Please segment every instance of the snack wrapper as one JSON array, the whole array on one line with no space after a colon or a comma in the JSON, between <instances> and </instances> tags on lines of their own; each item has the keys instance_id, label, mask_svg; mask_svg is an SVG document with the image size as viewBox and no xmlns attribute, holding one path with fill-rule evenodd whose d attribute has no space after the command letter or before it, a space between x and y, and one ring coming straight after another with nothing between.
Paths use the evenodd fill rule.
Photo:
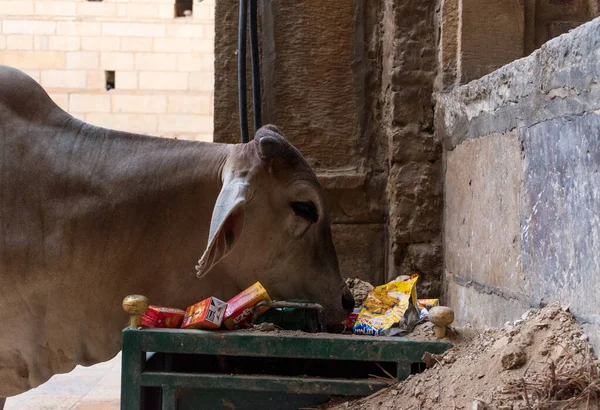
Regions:
<instances>
[{"instance_id":1,"label":"snack wrapper","mask_svg":"<svg viewBox=\"0 0 600 410\"><path fill-rule=\"evenodd\" d=\"M269 301L271 300L267 292L260 282L257 282L245 290L228 301L226 312L224 318L224 323L227 329L232 330L242 328L249 322L252 317L252 310L255 305L262 301ZM269 309L269 307L264 307L259 310L259 315L263 313Z\"/></svg>"},{"instance_id":2,"label":"snack wrapper","mask_svg":"<svg viewBox=\"0 0 600 410\"><path fill-rule=\"evenodd\" d=\"M221 326L225 312L227 307L226 303L214 297L210 297L187 308L185 314L181 327L184 328L209 329L217 329Z\"/></svg>"},{"instance_id":3,"label":"snack wrapper","mask_svg":"<svg viewBox=\"0 0 600 410\"><path fill-rule=\"evenodd\" d=\"M417 303L416 290L416 283L419 277L416 274L405 280L397 281L393 281L381 286L377 287L369 293L366 299L355 323L353 329L355 334L379 335L386 334L388 330L395 324L399 323L404 317L404 315L410 304L416 307Z\"/></svg>"},{"instance_id":4,"label":"snack wrapper","mask_svg":"<svg viewBox=\"0 0 600 410\"><path fill-rule=\"evenodd\" d=\"M151 328L179 328L183 320L185 314L184 310L160 306L150 305L146 311L142 316L142 325Z\"/></svg>"},{"instance_id":5,"label":"snack wrapper","mask_svg":"<svg viewBox=\"0 0 600 410\"><path fill-rule=\"evenodd\" d=\"M423 309L424 308L428 308L428 309L435 306L439 306L439 299L417 299L417 306L419 310Z\"/></svg>"}]
</instances>

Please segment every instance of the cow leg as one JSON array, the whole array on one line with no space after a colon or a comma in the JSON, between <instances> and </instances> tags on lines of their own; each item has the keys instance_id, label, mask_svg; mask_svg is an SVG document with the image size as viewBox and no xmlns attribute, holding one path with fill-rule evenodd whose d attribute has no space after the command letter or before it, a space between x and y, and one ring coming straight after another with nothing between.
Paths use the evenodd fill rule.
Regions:
<instances>
[{"instance_id":1,"label":"cow leg","mask_svg":"<svg viewBox=\"0 0 600 410\"><path fill-rule=\"evenodd\" d=\"M5 403L6 399L4 398L0 398L0 410L3 410Z\"/></svg>"}]
</instances>

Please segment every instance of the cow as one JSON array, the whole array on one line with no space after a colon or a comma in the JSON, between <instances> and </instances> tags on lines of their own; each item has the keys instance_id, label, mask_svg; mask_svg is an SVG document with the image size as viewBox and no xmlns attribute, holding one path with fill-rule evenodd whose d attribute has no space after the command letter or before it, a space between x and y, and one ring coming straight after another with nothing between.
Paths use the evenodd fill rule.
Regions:
<instances>
[{"instance_id":1,"label":"cow","mask_svg":"<svg viewBox=\"0 0 600 410\"><path fill-rule=\"evenodd\" d=\"M219 144L154 137L106 129L80 121L58 107L40 85L22 71L0 65L0 397L8 397L36 387L55 374L68 372L78 364L86 366L112 359L120 350L121 332L127 320L120 303L127 294L145 294L153 304L183 308L210 296L226 300L259 280L273 299L308 299L324 306L329 324L340 323L354 307L353 298L340 273L322 188L308 163L274 125L260 127L252 141L244 144Z\"/></svg>"}]
</instances>

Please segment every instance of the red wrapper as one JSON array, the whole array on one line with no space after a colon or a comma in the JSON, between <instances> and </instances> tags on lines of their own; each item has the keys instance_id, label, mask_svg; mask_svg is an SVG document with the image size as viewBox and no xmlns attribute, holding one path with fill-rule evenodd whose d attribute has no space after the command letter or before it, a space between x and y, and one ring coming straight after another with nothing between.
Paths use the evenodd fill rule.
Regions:
<instances>
[{"instance_id":1,"label":"red wrapper","mask_svg":"<svg viewBox=\"0 0 600 410\"><path fill-rule=\"evenodd\" d=\"M152 328L179 328L183 320L185 314L184 310L160 306L150 305L142 317L142 325Z\"/></svg>"}]
</instances>

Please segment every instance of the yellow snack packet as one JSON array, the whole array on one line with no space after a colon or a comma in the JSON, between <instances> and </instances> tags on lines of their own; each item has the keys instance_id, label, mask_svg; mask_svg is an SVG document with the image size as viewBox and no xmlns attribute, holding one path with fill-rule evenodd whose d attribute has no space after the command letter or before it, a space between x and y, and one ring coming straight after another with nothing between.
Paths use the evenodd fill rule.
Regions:
<instances>
[{"instance_id":1,"label":"yellow snack packet","mask_svg":"<svg viewBox=\"0 0 600 410\"><path fill-rule=\"evenodd\" d=\"M415 274L408 279L400 281L393 281L381 286L377 287L369 293L363 304L363 306L353 327L354 333L359 334L380 335L404 318L404 314L411 303L415 308L417 304L416 285L419 276Z\"/></svg>"}]
</instances>

